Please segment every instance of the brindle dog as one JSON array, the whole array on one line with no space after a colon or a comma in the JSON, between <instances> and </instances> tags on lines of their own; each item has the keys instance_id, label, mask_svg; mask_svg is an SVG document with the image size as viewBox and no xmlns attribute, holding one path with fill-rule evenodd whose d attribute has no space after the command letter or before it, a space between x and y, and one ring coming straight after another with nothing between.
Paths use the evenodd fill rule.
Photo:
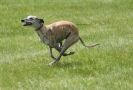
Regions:
<instances>
[{"instance_id":1,"label":"brindle dog","mask_svg":"<svg viewBox=\"0 0 133 90\"><path fill-rule=\"evenodd\" d=\"M80 40L82 44L86 47L91 48L89 47L93 47L95 46L100 44L98 44L87 46L85 44L79 35L78 29L77 28L72 22L66 21L61 21L55 22L49 25L45 26L43 19L40 19L35 16L28 16L22 20L21 21L23 24L23 26L32 26L36 29L35 30L40 38L42 42L43 42L49 46L50 50L51 57L55 60L48 64L50 65L50 66L57 62L61 59L61 56L65 56L74 54L74 52L65 53L65 51L79 40ZM54 48L61 54L56 58L54 57L52 52L52 48ZM63 44L62 43L63 40L65 40Z\"/></svg>"}]
</instances>

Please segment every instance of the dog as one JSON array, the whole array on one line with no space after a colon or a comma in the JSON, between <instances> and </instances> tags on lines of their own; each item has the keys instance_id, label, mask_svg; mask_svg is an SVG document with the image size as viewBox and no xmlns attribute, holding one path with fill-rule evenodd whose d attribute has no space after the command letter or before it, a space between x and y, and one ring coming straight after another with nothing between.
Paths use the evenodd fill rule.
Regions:
<instances>
[{"instance_id":1,"label":"dog","mask_svg":"<svg viewBox=\"0 0 133 90\"><path fill-rule=\"evenodd\" d=\"M49 63L49 66L51 66L60 60L62 56L66 56L74 54L74 52L65 53L67 52L64 52L74 44L80 40L83 46L88 47L88 48L93 47L98 45L100 44L88 45L90 46L85 45L84 41L83 41L79 35L78 29L74 23L67 21L58 21L48 25L45 25L44 20L39 18L35 16L27 16L27 17L21 20L21 21L24 27L25 26L30 26L34 27L36 32L40 38L42 42L49 46L50 50L50 54L53 59L54 59L53 61ZM52 52L52 48L56 49L60 54L59 55L57 58L55 58ZM61 42L65 41L64 42L64 43Z\"/></svg>"}]
</instances>

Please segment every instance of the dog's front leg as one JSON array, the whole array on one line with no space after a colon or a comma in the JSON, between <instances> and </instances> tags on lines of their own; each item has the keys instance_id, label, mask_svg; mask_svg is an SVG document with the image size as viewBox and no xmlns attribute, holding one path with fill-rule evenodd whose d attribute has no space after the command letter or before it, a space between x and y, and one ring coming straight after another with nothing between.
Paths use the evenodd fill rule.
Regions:
<instances>
[{"instance_id":1,"label":"dog's front leg","mask_svg":"<svg viewBox=\"0 0 133 90\"><path fill-rule=\"evenodd\" d=\"M49 63L49 66L51 66L58 61L60 60L58 59L60 59L62 55L60 53L60 56L56 58L53 56L52 52L52 48L50 47L49 46L50 49L51 57L54 59L53 61ZM53 45L56 50L60 52L61 50L60 44L58 43L54 43ZM53 58L53 57L54 57L54 58Z\"/></svg>"},{"instance_id":2,"label":"dog's front leg","mask_svg":"<svg viewBox=\"0 0 133 90\"><path fill-rule=\"evenodd\" d=\"M53 61L50 63L49 62L49 66L51 66L57 62L61 59L62 55L64 55L64 54L66 50L66 48L62 48L60 51L60 55Z\"/></svg>"},{"instance_id":3,"label":"dog's front leg","mask_svg":"<svg viewBox=\"0 0 133 90\"><path fill-rule=\"evenodd\" d=\"M60 55L55 59L53 59L55 60L51 62L50 61L49 66L51 66L60 60L60 59L63 54L64 53L60 53Z\"/></svg>"},{"instance_id":4,"label":"dog's front leg","mask_svg":"<svg viewBox=\"0 0 133 90\"><path fill-rule=\"evenodd\" d=\"M53 59L56 59L53 54L52 49L53 48L49 46L50 50L50 54Z\"/></svg>"},{"instance_id":5,"label":"dog's front leg","mask_svg":"<svg viewBox=\"0 0 133 90\"><path fill-rule=\"evenodd\" d=\"M67 48L66 47L62 47L62 48L57 45L55 48L56 50L60 52L60 54L57 58L53 59L55 60L50 63L49 62L49 66L51 66L55 63L59 61L62 56L66 56L74 54L74 52L69 52L68 54L66 53L65 52Z\"/></svg>"}]
</instances>

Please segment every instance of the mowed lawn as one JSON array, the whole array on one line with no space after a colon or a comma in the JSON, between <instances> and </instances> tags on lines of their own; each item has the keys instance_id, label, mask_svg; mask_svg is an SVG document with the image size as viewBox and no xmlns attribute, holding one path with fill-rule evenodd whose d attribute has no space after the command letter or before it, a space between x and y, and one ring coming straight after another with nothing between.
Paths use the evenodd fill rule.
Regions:
<instances>
[{"instance_id":1,"label":"mowed lawn","mask_svg":"<svg viewBox=\"0 0 133 90\"><path fill-rule=\"evenodd\" d=\"M0 0L0 90L133 90L133 0ZM76 24L79 29L80 35L87 44L99 43L101 45L94 48L86 48L82 46L80 42L72 46L68 51L73 51L77 52L74 55L66 57L62 57L59 63L53 67L49 67L47 64L53 60L50 56L48 46L40 42L38 37L33 28L27 27L22 27L20 20L28 15L35 15L44 19L46 25L56 21L61 20L66 20L71 21ZM55 56L58 56L58 52L54 51Z\"/></svg>"}]
</instances>

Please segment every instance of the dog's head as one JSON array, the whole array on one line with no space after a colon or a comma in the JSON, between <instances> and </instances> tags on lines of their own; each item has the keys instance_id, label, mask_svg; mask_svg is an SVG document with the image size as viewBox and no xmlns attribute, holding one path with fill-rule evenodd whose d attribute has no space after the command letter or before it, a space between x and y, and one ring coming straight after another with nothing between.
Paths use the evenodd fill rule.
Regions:
<instances>
[{"instance_id":1,"label":"dog's head","mask_svg":"<svg viewBox=\"0 0 133 90\"><path fill-rule=\"evenodd\" d=\"M40 27L40 25L41 27L44 22L43 19L40 19L35 16L27 16L27 17L21 20L21 21L24 27L25 26L34 26L36 28Z\"/></svg>"}]
</instances>

